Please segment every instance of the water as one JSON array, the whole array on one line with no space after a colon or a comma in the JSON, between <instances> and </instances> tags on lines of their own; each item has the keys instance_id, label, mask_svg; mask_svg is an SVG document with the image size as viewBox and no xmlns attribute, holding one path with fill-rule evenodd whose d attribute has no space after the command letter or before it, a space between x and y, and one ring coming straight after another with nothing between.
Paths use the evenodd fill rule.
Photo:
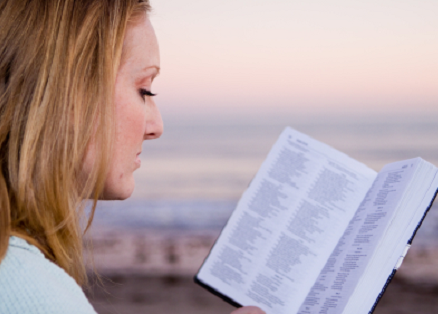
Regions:
<instances>
[{"instance_id":1,"label":"water","mask_svg":"<svg viewBox=\"0 0 438 315\"><path fill-rule=\"evenodd\" d=\"M235 208L237 201L199 200L150 200L131 200L112 202L100 202L95 214L94 227L112 227L124 229L142 229L149 228L172 229L183 230L190 229L212 229L219 230L224 226L231 213Z\"/></svg>"},{"instance_id":2,"label":"water","mask_svg":"<svg viewBox=\"0 0 438 315\"><path fill-rule=\"evenodd\" d=\"M131 199L121 202L104 202L99 206L94 223L95 227L114 227L139 229L153 227L168 229L220 229L225 223L240 197L284 127L290 126L334 147L343 152L377 170L390 162L420 156L438 166L438 115L407 114L393 115L345 115L338 113L327 115L312 114L302 115L291 113L271 113L264 115L235 115L230 112L220 115L176 116L164 115L165 133L159 141L145 141L142 158L142 168L136 172L136 189ZM425 244L438 243L438 207L433 207L418 235L415 242Z\"/></svg>"},{"instance_id":3,"label":"water","mask_svg":"<svg viewBox=\"0 0 438 315\"><path fill-rule=\"evenodd\" d=\"M130 230L137 230L152 228L156 229L195 230L219 230L223 228L232 212L236 206L237 201L213 201L209 200L179 201L174 200L168 201L164 200L156 201L129 200L121 202L101 202L97 209L93 226L94 228L111 227L127 231ZM438 203L431 208L426 217L414 240L414 245L429 246L434 246L438 245Z\"/></svg>"}]
</instances>

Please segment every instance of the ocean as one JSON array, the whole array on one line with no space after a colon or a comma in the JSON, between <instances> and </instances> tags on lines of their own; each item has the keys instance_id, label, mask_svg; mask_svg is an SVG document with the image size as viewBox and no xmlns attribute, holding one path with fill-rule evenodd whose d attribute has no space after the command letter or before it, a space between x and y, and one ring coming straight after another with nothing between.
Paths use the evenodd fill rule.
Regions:
<instances>
[{"instance_id":1,"label":"ocean","mask_svg":"<svg viewBox=\"0 0 438 315\"><path fill-rule=\"evenodd\" d=\"M132 197L125 201L100 202L94 220L94 228L111 228L129 231L153 228L172 230L220 230L226 222L241 195L253 177L282 130L287 126L307 134L340 150L378 171L387 163L419 156L438 166L438 115L415 113L366 114L337 112L322 115L317 113L302 114L272 111L261 115L256 113L245 114L229 112L208 114L163 115L165 131L161 139L143 143L142 168L135 173L136 187ZM416 238L415 243L438 245L438 206L433 206Z\"/></svg>"}]
</instances>

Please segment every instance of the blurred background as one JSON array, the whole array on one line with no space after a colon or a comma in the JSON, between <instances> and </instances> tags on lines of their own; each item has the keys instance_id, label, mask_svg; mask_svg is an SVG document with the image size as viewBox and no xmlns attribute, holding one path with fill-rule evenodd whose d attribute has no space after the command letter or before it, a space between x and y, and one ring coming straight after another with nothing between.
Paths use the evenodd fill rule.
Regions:
<instances>
[{"instance_id":1,"label":"blurred background","mask_svg":"<svg viewBox=\"0 0 438 315\"><path fill-rule=\"evenodd\" d=\"M91 231L86 237L93 239L95 268L102 275L105 286L91 285L88 294L97 311L111 313L218 313L232 311L232 307L194 284L192 279L236 204L282 130L288 125L332 146L378 171L388 162L420 156L438 166L438 1L434 0L221 0L151 0L152 8L151 19L160 42L161 58L161 73L152 87L163 116L165 131L161 139L145 142L142 155L142 168L135 172L136 189L131 199L121 202L104 202L100 204ZM403 265L378 306L376 313L438 313L438 207L432 207Z\"/></svg>"}]
</instances>

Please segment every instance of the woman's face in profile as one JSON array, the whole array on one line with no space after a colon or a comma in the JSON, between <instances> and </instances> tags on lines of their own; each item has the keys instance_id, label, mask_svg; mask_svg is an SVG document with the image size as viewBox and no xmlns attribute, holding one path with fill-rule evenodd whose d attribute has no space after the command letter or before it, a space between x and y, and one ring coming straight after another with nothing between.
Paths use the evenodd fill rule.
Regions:
<instances>
[{"instance_id":1,"label":"woman's face in profile","mask_svg":"<svg viewBox=\"0 0 438 315\"><path fill-rule=\"evenodd\" d=\"M153 97L149 96L154 78L158 75L160 63L158 44L154 31L149 19L145 17L128 28L123 46L123 54L121 64L117 74L115 85L115 140L113 144L113 152L108 175L105 182L104 193L104 199L126 199L132 194L135 185L133 176L133 172L140 167L141 162L139 156L142 150L142 141L159 138L163 131L163 125L160 113L155 104ZM84 169L90 169L86 164L94 162L94 155L92 145L87 152Z\"/></svg>"}]
</instances>

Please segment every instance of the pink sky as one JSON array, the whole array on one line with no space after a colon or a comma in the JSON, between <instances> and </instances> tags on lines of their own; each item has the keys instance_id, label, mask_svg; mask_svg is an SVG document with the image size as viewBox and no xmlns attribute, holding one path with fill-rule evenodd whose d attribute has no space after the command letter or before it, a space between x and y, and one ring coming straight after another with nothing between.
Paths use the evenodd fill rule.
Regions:
<instances>
[{"instance_id":1,"label":"pink sky","mask_svg":"<svg viewBox=\"0 0 438 315\"><path fill-rule=\"evenodd\" d=\"M205 108L213 110L220 108L292 108L297 110L334 109L392 109L417 110L421 108L438 109L438 0L272 0L268 1L252 0L151 0L154 11L151 18L159 38L162 61L162 73L155 83L153 91L158 93L157 101L162 108L171 110Z\"/></svg>"}]
</instances>

